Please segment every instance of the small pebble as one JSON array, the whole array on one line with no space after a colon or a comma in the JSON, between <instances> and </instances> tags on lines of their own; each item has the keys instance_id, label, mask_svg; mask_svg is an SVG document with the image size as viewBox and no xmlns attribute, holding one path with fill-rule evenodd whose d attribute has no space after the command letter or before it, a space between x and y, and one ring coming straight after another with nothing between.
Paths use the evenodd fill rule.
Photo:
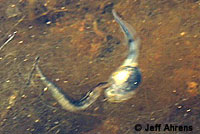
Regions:
<instances>
[{"instance_id":1,"label":"small pebble","mask_svg":"<svg viewBox=\"0 0 200 134\"><path fill-rule=\"evenodd\" d=\"M49 89L46 87L42 90L45 92Z\"/></svg>"},{"instance_id":2,"label":"small pebble","mask_svg":"<svg viewBox=\"0 0 200 134\"><path fill-rule=\"evenodd\" d=\"M183 36L187 33L185 32L181 32L180 35Z\"/></svg>"},{"instance_id":3,"label":"small pebble","mask_svg":"<svg viewBox=\"0 0 200 134\"><path fill-rule=\"evenodd\" d=\"M171 91L174 93L176 93L176 90Z\"/></svg>"},{"instance_id":4,"label":"small pebble","mask_svg":"<svg viewBox=\"0 0 200 134\"><path fill-rule=\"evenodd\" d=\"M57 121L55 121L54 124L59 124L59 122Z\"/></svg>"},{"instance_id":5,"label":"small pebble","mask_svg":"<svg viewBox=\"0 0 200 134\"><path fill-rule=\"evenodd\" d=\"M51 21L46 22L47 25L50 25L51 23Z\"/></svg>"},{"instance_id":6,"label":"small pebble","mask_svg":"<svg viewBox=\"0 0 200 134\"><path fill-rule=\"evenodd\" d=\"M6 108L7 110L11 109L11 106L9 106Z\"/></svg>"},{"instance_id":7,"label":"small pebble","mask_svg":"<svg viewBox=\"0 0 200 134\"><path fill-rule=\"evenodd\" d=\"M27 96L25 95L20 96L23 98L27 98Z\"/></svg>"},{"instance_id":8,"label":"small pebble","mask_svg":"<svg viewBox=\"0 0 200 134\"><path fill-rule=\"evenodd\" d=\"M191 110L192 109L187 109L186 112L190 112Z\"/></svg>"},{"instance_id":9,"label":"small pebble","mask_svg":"<svg viewBox=\"0 0 200 134\"><path fill-rule=\"evenodd\" d=\"M61 79L57 78L56 77L55 81L59 81Z\"/></svg>"},{"instance_id":10,"label":"small pebble","mask_svg":"<svg viewBox=\"0 0 200 134\"><path fill-rule=\"evenodd\" d=\"M35 36L36 35L31 35L31 38L34 38Z\"/></svg>"},{"instance_id":11,"label":"small pebble","mask_svg":"<svg viewBox=\"0 0 200 134\"><path fill-rule=\"evenodd\" d=\"M33 27L32 25L27 28L31 29L33 28Z\"/></svg>"},{"instance_id":12,"label":"small pebble","mask_svg":"<svg viewBox=\"0 0 200 134\"><path fill-rule=\"evenodd\" d=\"M37 122L35 123L39 122L39 119L38 119L34 121Z\"/></svg>"},{"instance_id":13,"label":"small pebble","mask_svg":"<svg viewBox=\"0 0 200 134\"><path fill-rule=\"evenodd\" d=\"M31 129L29 128L25 129L28 131Z\"/></svg>"},{"instance_id":14,"label":"small pebble","mask_svg":"<svg viewBox=\"0 0 200 134\"><path fill-rule=\"evenodd\" d=\"M61 7L61 10L67 9L65 7Z\"/></svg>"},{"instance_id":15,"label":"small pebble","mask_svg":"<svg viewBox=\"0 0 200 134\"><path fill-rule=\"evenodd\" d=\"M22 41L17 42L20 44L21 44L24 42Z\"/></svg>"},{"instance_id":16,"label":"small pebble","mask_svg":"<svg viewBox=\"0 0 200 134\"><path fill-rule=\"evenodd\" d=\"M181 106L176 107L179 109L180 109L183 107Z\"/></svg>"},{"instance_id":17,"label":"small pebble","mask_svg":"<svg viewBox=\"0 0 200 134\"><path fill-rule=\"evenodd\" d=\"M29 60L27 59L22 60L25 62Z\"/></svg>"},{"instance_id":18,"label":"small pebble","mask_svg":"<svg viewBox=\"0 0 200 134\"><path fill-rule=\"evenodd\" d=\"M64 83L68 83L68 81L63 81Z\"/></svg>"}]
</instances>

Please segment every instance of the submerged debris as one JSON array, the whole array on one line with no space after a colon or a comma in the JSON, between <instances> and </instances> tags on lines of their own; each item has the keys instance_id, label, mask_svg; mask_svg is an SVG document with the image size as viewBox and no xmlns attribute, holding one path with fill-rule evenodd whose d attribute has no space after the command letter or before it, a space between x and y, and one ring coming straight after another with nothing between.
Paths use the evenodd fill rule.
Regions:
<instances>
[{"instance_id":1,"label":"submerged debris","mask_svg":"<svg viewBox=\"0 0 200 134\"><path fill-rule=\"evenodd\" d=\"M194 82L188 82L187 85L187 91L190 95L195 96L199 94L200 94L200 91L198 87L199 87L198 83Z\"/></svg>"}]
</instances>

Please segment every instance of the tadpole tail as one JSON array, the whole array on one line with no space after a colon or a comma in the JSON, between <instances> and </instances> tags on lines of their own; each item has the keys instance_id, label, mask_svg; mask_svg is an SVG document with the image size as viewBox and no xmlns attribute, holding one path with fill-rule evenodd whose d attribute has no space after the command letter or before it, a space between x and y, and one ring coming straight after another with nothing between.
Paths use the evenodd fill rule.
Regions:
<instances>
[{"instance_id":1,"label":"tadpole tail","mask_svg":"<svg viewBox=\"0 0 200 134\"><path fill-rule=\"evenodd\" d=\"M63 91L54 84L48 80L46 76L45 77L38 65L39 58L36 58L36 62L35 67L39 75L41 80L43 83L48 89L51 93L52 95L63 108L64 109L71 112L83 110L87 108L96 101L96 99L100 96L103 89L107 87L105 82L99 85L92 90L87 93L82 99L78 100L74 100L63 92Z\"/></svg>"},{"instance_id":2,"label":"tadpole tail","mask_svg":"<svg viewBox=\"0 0 200 134\"><path fill-rule=\"evenodd\" d=\"M120 18L115 11L116 10L112 10L112 11L114 18L116 21L120 26L125 36L126 42L129 48L129 52L127 57L122 65L125 66L137 66L137 60L139 55L139 51L140 39L136 34L136 33L132 26L131 26Z\"/></svg>"}]
</instances>

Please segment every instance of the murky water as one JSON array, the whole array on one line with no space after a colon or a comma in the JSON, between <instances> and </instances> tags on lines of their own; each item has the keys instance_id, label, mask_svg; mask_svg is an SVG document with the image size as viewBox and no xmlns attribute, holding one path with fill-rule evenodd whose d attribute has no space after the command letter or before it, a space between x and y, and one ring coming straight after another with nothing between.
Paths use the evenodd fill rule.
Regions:
<instances>
[{"instance_id":1,"label":"murky water","mask_svg":"<svg viewBox=\"0 0 200 134\"><path fill-rule=\"evenodd\" d=\"M160 1L152 0L145 1L139 0L102 0L98 1L92 0L73 0L60 0L56 2L52 1L47 2L34 0L21 1L11 0L9 1L1 0L0 7L0 46L4 45L0 51L0 134L7 134L97 134L133 134L137 133L146 134L154 133L165 134L199 133L200 115L200 52L200 33L199 29L200 25L200 1L196 0L164 0ZM122 62L126 56L127 52L127 48L123 44L124 37L118 25L113 19L111 12L113 8L119 13L121 17L134 27L141 38L141 44L139 62L143 77L142 83L138 89L138 93L131 99L126 102L120 103L111 103L104 101L103 95L90 107L86 110L78 113L73 113L63 110L56 102L48 91L43 93L45 87L34 72L29 85L27 84L32 67L36 56L40 55L40 66L45 75L66 93L74 98L79 98L100 82L106 81L110 75ZM170 124L189 128L187 132L177 129L173 131L164 131L165 124ZM152 131L144 131L147 124L153 125L160 124L162 129L158 132L158 127L152 127ZM143 128L139 133L135 129L135 124L141 124Z\"/></svg>"}]
</instances>

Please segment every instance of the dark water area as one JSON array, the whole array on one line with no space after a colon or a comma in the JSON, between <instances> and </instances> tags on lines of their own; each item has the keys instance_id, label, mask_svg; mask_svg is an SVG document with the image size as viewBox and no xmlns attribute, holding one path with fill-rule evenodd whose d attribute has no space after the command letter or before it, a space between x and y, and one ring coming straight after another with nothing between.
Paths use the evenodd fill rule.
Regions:
<instances>
[{"instance_id":1,"label":"dark water area","mask_svg":"<svg viewBox=\"0 0 200 134\"><path fill-rule=\"evenodd\" d=\"M50 1L28 0L1 0L0 7L0 109L0 134L138 134L184 134L182 133L200 134L200 41L200 0L194 0L108 0L64 0ZM122 103L112 103L105 101L103 95L91 106L84 111L74 112L64 111L47 90L34 72L29 84L28 83L35 58L38 54L40 58L39 64L44 74L67 94L75 99L79 99L93 87L99 83L107 81L112 72L121 65L127 54L127 48L124 44L124 36L118 25L114 20L112 13L112 9L116 10L121 18L134 27L141 39L140 53L139 58L139 64L143 77L142 83L138 88L137 94L131 99ZM135 131L138 127L137 123L142 125L141 131ZM171 124L172 129L163 130L166 126ZM152 126L150 131L145 130L148 124Z\"/></svg>"}]
</instances>

